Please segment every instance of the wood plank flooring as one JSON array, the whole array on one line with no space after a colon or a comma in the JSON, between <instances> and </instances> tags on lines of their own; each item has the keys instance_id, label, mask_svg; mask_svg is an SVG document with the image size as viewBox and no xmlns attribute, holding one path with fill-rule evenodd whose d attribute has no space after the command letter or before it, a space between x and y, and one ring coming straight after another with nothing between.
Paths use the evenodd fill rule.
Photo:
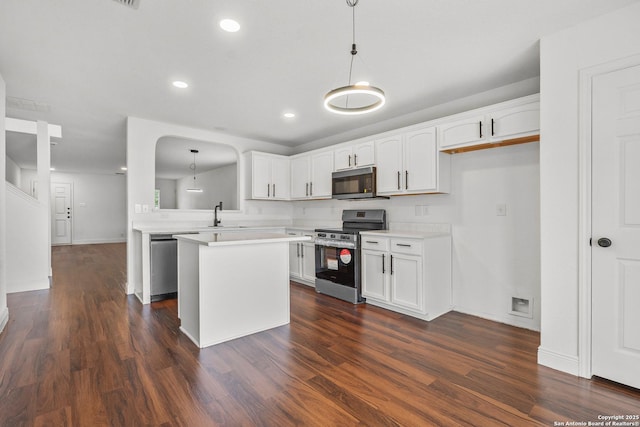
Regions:
<instances>
[{"instance_id":1,"label":"wood plank flooring","mask_svg":"<svg viewBox=\"0 0 640 427\"><path fill-rule=\"evenodd\" d=\"M640 391L606 381L581 379L536 365L539 334L457 313L448 314L429 323L366 305L353 305L315 293L314 289L291 283L291 324L201 350L179 332L175 300L143 306L132 296L125 296L125 244L54 247L53 252L54 285L50 290L9 294L10 320L0 338L0 426L286 426L290 425L331 426L367 425L374 426L495 426L553 425L557 422L598 422L598 415L640 414Z\"/></svg>"}]
</instances>

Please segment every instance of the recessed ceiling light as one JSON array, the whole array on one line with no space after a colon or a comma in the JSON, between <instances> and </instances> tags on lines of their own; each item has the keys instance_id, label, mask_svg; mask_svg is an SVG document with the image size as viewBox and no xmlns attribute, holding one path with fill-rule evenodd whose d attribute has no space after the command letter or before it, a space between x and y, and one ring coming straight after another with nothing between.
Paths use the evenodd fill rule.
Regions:
<instances>
[{"instance_id":1,"label":"recessed ceiling light","mask_svg":"<svg viewBox=\"0 0 640 427\"><path fill-rule=\"evenodd\" d=\"M127 167L126 166L122 166L120 169L123 171L126 171L127 169Z\"/></svg>"},{"instance_id":2,"label":"recessed ceiling light","mask_svg":"<svg viewBox=\"0 0 640 427\"><path fill-rule=\"evenodd\" d=\"M296 114L292 112L287 112L282 115L286 118L292 118L296 117Z\"/></svg>"},{"instance_id":3,"label":"recessed ceiling light","mask_svg":"<svg viewBox=\"0 0 640 427\"><path fill-rule=\"evenodd\" d=\"M50 167L50 171L55 171L55 168L54 167Z\"/></svg>"},{"instance_id":4,"label":"recessed ceiling light","mask_svg":"<svg viewBox=\"0 0 640 427\"><path fill-rule=\"evenodd\" d=\"M173 81L172 84L174 87L182 89L188 88L189 84L183 81Z\"/></svg>"},{"instance_id":5,"label":"recessed ceiling light","mask_svg":"<svg viewBox=\"0 0 640 427\"><path fill-rule=\"evenodd\" d=\"M240 24L236 21L232 19L222 19L219 24L221 28L225 31L230 32L235 32L239 31L240 27Z\"/></svg>"}]
</instances>

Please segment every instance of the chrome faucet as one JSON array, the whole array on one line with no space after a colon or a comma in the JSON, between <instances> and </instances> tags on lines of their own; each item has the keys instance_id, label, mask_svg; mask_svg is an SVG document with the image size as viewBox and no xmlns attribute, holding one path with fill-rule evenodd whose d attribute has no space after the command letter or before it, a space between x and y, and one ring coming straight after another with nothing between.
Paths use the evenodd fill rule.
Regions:
<instances>
[{"instance_id":1,"label":"chrome faucet","mask_svg":"<svg viewBox=\"0 0 640 427\"><path fill-rule=\"evenodd\" d=\"M213 227L217 227L221 222L221 220L218 220L217 213L218 215L218 210L219 208L221 212L222 210L222 201L220 201L219 204L214 206L214 214Z\"/></svg>"}]
</instances>

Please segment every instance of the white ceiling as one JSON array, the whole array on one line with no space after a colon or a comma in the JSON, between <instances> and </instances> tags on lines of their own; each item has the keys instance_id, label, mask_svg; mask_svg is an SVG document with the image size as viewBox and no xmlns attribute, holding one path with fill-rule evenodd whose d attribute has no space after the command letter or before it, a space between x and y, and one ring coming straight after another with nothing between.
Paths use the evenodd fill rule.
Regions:
<instances>
[{"instance_id":1,"label":"white ceiling","mask_svg":"<svg viewBox=\"0 0 640 427\"><path fill-rule=\"evenodd\" d=\"M142 0L137 11L112 0L1 0L0 5L0 72L7 83L8 117L45 120L63 127L63 140L52 149L52 161L57 170L114 173L125 163L126 116L134 116L230 133L293 147L320 139L337 142L341 133L539 75L539 37L639 0L361 0L356 9L356 39L359 51L354 66L354 81L367 80L387 93L387 105L381 110L366 116L337 116L323 110L322 101L325 92L347 83L351 38L351 10L343 0ZM243 28L237 33L224 33L216 23L227 16L238 20ZM170 83L178 78L191 84L187 90L174 89ZM13 98L34 101L16 109ZM291 109L298 117L285 120L282 113Z\"/></svg>"}]
</instances>

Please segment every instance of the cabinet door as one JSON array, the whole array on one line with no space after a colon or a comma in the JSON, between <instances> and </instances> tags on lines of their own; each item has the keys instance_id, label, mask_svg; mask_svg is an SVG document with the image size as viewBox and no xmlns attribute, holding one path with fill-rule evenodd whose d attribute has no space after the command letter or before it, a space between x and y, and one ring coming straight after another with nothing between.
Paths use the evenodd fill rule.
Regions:
<instances>
[{"instance_id":1,"label":"cabinet door","mask_svg":"<svg viewBox=\"0 0 640 427\"><path fill-rule=\"evenodd\" d=\"M498 111L492 113L489 132L493 138L502 140L506 138L525 136L538 133L539 132L540 110L539 102L527 104Z\"/></svg>"},{"instance_id":2,"label":"cabinet door","mask_svg":"<svg viewBox=\"0 0 640 427\"><path fill-rule=\"evenodd\" d=\"M352 146L346 147L340 147L334 151L334 166L336 171L341 170L350 169L353 165Z\"/></svg>"},{"instance_id":3,"label":"cabinet door","mask_svg":"<svg viewBox=\"0 0 640 427\"><path fill-rule=\"evenodd\" d=\"M268 156L257 154L252 155L252 198L259 199L267 199L271 194L271 158Z\"/></svg>"},{"instance_id":4,"label":"cabinet door","mask_svg":"<svg viewBox=\"0 0 640 427\"><path fill-rule=\"evenodd\" d=\"M285 157L278 157L280 156L272 158L271 171L271 190L270 194L272 198L283 200L288 200L290 195L290 191L289 176L290 172L289 163L289 159Z\"/></svg>"},{"instance_id":5,"label":"cabinet door","mask_svg":"<svg viewBox=\"0 0 640 427\"><path fill-rule=\"evenodd\" d=\"M369 141L355 145L353 151L353 162L352 162L355 167L361 167L373 165L375 164L375 145L374 141Z\"/></svg>"},{"instance_id":6,"label":"cabinet door","mask_svg":"<svg viewBox=\"0 0 640 427\"><path fill-rule=\"evenodd\" d=\"M315 282L315 245L312 243L303 243L299 246L301 246L301 274L302 278L306 280L311 282Z\"/></svg>"},{"instance_id":7,"label":"cabinet door","mask_svg":"<svg viewBox=\"0 0 640 427\"><path fill-rule=\"evenodd\" d=\"M293 243L289 243L289 265L290 277L297 278L301 278L300 254L300 244L297 242Z\"/></svg>"},{"instance_id":8,"label":"cabinet door","mask_svg":"<svg viewBox=\"0 0 640 427\"><path fill-rule=\"evenodd\" d=\"M403 169L402 158L402 141L401 136L395 136L380 140L375 142L375 157L377 160L377 192L380 194L396 194L402 192L402 173Z\"/></svg>"},{"instance_id":9,"label":"cabinet door","mask_svg":"<svg viewBox=\"0 0 640 427\"><path fill-rule=\"evenodd\" d=\"M311 183L310 194L312 198L330 198L332 194L332 186L331 177L333 170L333 152L328 151L311 156Z\"/></svg>"},{"instance_id":10,"label":"cabinet door","mask_svg":"<svg viewBox=\"0 0 640 427\"><path fill-rule=\"evenodd\" d=\"M291 184L291 193L290 195L292 199L303 199L309 197L309 186L310 182L309 178L310 160L309 156L301 156L291 160L290 167L291 172L290 176Z\"/></svg>"},{"instance_id":11,"label":"cabinet door","mask_svg":"<svg viewBox=\"0 0 640 427\"><path fill-rule=\"evenodd\" d=\"M439 126L439 139L440 149L464 145L473 145L484 141L488 138L490 131L485 124L485 116L474 117L446 124Z\"/></svg>"},{"instance_id":12,"label":"cabinet door","mask_svg":"<svg viewBox=\"0 0 640 427\"><path fill-rule=\"evenodd\" d=\"M383 301L389 301L387 281L388 273L386 265L388 253L376 251L363 250L361 254L362 260L362 295L371 298Z\"/></svg>"},{"instance_id":13,"label":"cabinet door","mask_svg":"<svg viewBox=\"0 0 640 427\"><path fill-rule=\"evenodd\" d=\"M412 132L405 134L404 149L404 190L410 192L416 192L433 191L437 190L437 159L436 130L434 127Z\"/></svg>"},{"instance_id":14,"label":"cabinet door","mask_svg":"<svg viewBox=\"0 0 640 427\"><path fill-rule=\"evenodd\" d=\"M391 302L395 305L416 311L423 312L424 306L422 268L422 257L391 253L390 260Z\"/></svg>"}]
</instances>

